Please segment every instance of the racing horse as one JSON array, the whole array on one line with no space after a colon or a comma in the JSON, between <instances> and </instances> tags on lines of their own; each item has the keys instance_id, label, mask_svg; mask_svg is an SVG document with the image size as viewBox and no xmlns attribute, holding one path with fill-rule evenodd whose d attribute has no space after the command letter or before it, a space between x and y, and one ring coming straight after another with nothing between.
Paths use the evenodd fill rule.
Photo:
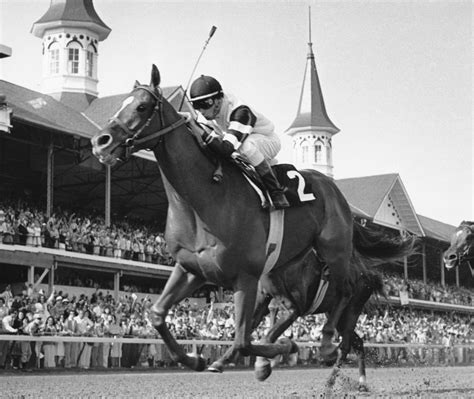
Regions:
<instances>
[{"instance_id":1,"label":"racing horse","mask_svg":"<svg viewBox=\"0 0 474 399\"><path fill-rule=\"evenodd\" d=\"M297 259L284 268L272 271L261 277L259 294L253 320L253 328L257 327L266 315L270 314L269 305L271 300L276 299L283 308L287 310L286 314L273 324L260 342L275 342L282 333L299 317L328 312L337 300L337 291L330 282L322 296L318 299L320 287L325 284L327 269L315 251L310 251L301 259ZM359 379L359 391L367 391L365 365L365 352L362 338L354 331L360 314L373 293L385 296L383 281L380 274L373 267L389 259L399 257L402 250L407 255L412 251L413 239L407 238L403 240L384 237L383 233L370 229L363 232L364 228L360 224L354 223L354 241L358 248L363 248L366 255L362 255L354 250L350 265L358 272L354 288L354 294L342 314L337 326L337 330L342 339L338 351L338 356L331 374L327 382L328 386L334 384L336 378L349 353L352 348L358 357ZM223 356L215 361L207 369L214 372L223 372L225 365L230 362L238 355L238 351L232 346ZM258 380L262 381L269 377L272 371L270 359L262 358L257 358L255 365L255 375ZM385 259L379 258L369 258L368 255L381 247L383 241ZM367 246L363 237L370 233L373 238L378 237L377 244ZM297 343L291 342L292 348L290 353L296 353L298 349Z\"/></svg>"},{"instance_id":2,"label":"racing horse","mask_svg":"<svg viewBox=\"0 0 474 399\"><path fill-rule=\"evenodd\" d=\"M245 356L252 355L270 358L290 352L291 344L266 343L251 343L250 338L259 282L263 272L266 259L266 242L269 231L270 213L262 208L253 189L244 178L239 169L227 162L222 163L223 178L218 185L212 179L214 164L199 145L199 141L186 125L185 120L164 97L160 87L160 73L153 64L150 85L143 85L136 81L133 89L120 108L104 128L91 139L93 153L101 163L113 166L121 159L127 159L132 152L145 148L153 149L169 202L165 238L176 263L159 299L152 307L152 322L164 341L173 359L194 370L205 370L205 360L199 356L187 355L170 332L165 322L169 309L208 282L234 290L235 332L234 348ZM328 359L334 358L337 348L332 342L337 324L352 295L357 271L349 266L353 250L353 221L349 205L332 180L324 175L312 170L301 170L300 174L309 185L316 200L286 210L284 216L284 229L280 254L273 270L283 269L294 260L300 258L314 247L329 268L331 281L339 299L330 309L323 331L321 354Z\"/></svg>"},{"instance_id":3,"label":"racing horse","mask_svg":"<svg viewBox=\"0 0 474 399\"><path fill-rule=\"evenodd\" d=\"M462 221L460 225L457 227L452 236L450 246L444 253L443 258L446 268L449 270L460 265L465 262L469 265L474 276L474 269L470 262L474 260L474 222L470 221Z\"/></svg>"}]
</instances>

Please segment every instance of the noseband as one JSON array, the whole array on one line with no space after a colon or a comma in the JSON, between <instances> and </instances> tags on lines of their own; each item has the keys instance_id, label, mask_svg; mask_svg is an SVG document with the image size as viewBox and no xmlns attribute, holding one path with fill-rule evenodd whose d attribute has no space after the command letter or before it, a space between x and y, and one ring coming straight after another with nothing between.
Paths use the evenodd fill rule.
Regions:
<instances>
[{"instance_id":1,"label":"noseband","mask_svg":"<svg viewBox=\"0 0 474 399\"><path fill-rule=\"evenodd\" d=\"M125 153L122 160L126 160L135 152L146 147L144 144L161 136L173 130L182 125L187 121L183 118L181 118L172 124L166 127L163 127L163 122L164 118L163 113L163 96L160 90L154 90L147 86L141 85L134 88L134 89L131 93L140 90L144 90L150 94L155 100L155 105L151 114L144 124L136 131L134 131L128 127L125 123L116 116L112 117L109 123L112 122L116 123L127 135L127 139L120 146L125 147ZM160 129L148 135L141 137L142 133L151 123L159 113Z\"/></svg>"}]
</instances>

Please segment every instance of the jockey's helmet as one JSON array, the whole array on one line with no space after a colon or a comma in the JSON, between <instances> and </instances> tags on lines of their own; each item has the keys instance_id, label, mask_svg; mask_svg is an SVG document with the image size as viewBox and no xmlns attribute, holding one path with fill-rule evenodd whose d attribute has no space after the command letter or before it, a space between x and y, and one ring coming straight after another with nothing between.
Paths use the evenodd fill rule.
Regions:
<instances>
[{"instance_id":1,"label":"jockey's helmet","mask_svg":"<svg viewBox=\"0 0 474 399\"><path fill-rule=\"evenodd\" d=\"M202 75L194 81L191 86L190 91L190 100L192 103L194 108L199 109L206 109L211 107L214 103L211 99L218 98L223 96L222 88L219 82L214 78L210 76Z\"/></svg>"}]
</instances>

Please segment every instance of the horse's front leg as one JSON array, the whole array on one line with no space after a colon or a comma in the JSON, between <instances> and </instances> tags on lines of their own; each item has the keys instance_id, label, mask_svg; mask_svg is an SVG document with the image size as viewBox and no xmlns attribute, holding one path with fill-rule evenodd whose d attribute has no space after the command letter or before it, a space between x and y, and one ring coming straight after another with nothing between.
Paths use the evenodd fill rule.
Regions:
<instances>
[{"instance_id":1,"label":"horse's front leg","mask_svg":"<svg viewBox=\"0 0 474 399\"><path fill-rule=\"evenodd\" d=\"M205 361L201 357L191 356L187 355L170 332L165 320L171 307L190 295L204 284L204 280L197 276L186 271L180 264L176 264L159 298L151 308L150 317L153 325L157 330L161 336L167 347L173 360L182 364L196 371L202 371L205 367Z\"/></svg>"},{"instance_id":2,"label":"horse's front leg","mask_svg":"<svg viewBox=\"0 0 474 399\"><path fill-rule=\"evenodd\" d=\"M269 312L268 306L272 298L269 296L263 294L259 294L257 299L257 303L255 309L252 322L252 331L256 329L263 319ZM237 350L234 343L222 356L211 364L208 368L209 371L222 373L224 369L225 365L232 361L239 353L238 348Z\"/></svg>"}]
</instances>

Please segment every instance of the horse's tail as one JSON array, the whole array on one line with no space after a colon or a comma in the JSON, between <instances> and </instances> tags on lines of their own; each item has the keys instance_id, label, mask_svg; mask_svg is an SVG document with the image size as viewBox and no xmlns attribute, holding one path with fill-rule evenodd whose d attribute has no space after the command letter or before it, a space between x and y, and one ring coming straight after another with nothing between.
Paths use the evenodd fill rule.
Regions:
<instances>
[{"instance_id":1,"label":"horse's tail","mask_svg":"<svg viewBox=\"0 0 474 399\"><path fill-rule=\"evenodd\" d=\"M373 264L377 264L401 261L403 257L408 256L414 253L414 249L417 239L412 236L401 237L401 236L395 238L390 236L382 231L371 228L365 227L354 221L353 224L353 242L354 250L361 256Z\"/></svg>"},{"instance_id":2,"label":"horse's tail","mask_svg":"<svg viewBox=\"0 0 474 399\"><path fill-rule=\"evenodd\" d=\"M369 267L374 263L377 264L381 261L375 262L368 262L366 257L361 255L358 251L353 251L351 259L351 263L358 275L362 277L362 278L365 283L365 287L369 289L369 297L373 292L383 297L387 298L385 290L385 286L383 277L380 271L376 268Z\"/></svg>"}]
</instances>

